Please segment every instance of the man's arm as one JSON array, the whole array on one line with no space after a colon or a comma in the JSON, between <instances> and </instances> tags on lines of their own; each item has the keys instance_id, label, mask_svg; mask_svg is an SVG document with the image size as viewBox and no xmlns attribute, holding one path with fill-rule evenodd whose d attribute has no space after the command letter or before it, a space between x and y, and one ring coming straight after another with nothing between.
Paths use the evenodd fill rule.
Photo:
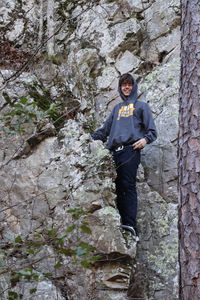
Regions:
<instances>
[{"instance_id":1,"label":"man's arm","mask_svg":"<svg viewBox=\"0 0 200 300\"><path fill-rule=\"evenodd\" d=\"M152 113L150 108L148 104L146 102L143 111L143 116L142 114L143 120L143 124L145 129L145 133L144 138L143 138L139 140L135 143L133 145L135 150L136 149L141 149L143 148L148 144L152 143L157 137L157 132L156 127L154 122Z\"/></svg>"},{"instance_id":2,"label":"man's arm","mask_svg":"<svg viewBox=\"0 0 200 300\"><path fill-rule=\"evenodd\" d=\"M95 140L100 140L104 142L106 141L108 136L110 132L111 127L113 119L113 116L114 112L113 114L114 109L106 120L103 126L95 131L96 132L91 133L92 138Z\"/></svg>"}]
</instances>

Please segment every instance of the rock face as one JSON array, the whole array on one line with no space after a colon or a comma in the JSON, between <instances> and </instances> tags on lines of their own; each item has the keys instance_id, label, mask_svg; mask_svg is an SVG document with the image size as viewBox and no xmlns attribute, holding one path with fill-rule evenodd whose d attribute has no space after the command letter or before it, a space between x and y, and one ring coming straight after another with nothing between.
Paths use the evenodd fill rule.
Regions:
<instances>
[{"instance_id":1,"label":"rock face","mask_svg":"<svg viewBox=\"0 0 200 300\"><path fill-rule=\"evenodd\" d=\"M0 15L0 26L3 34L0 42L1 128L0 162L1 166L0 189L2 204L0 213L2 242L1 253L1 277L0 286L1 300L18 294L24 299L30 298L34 299L105 300L143 299L148 300L178 300L177 192L176 187L177 173L176 154L178 122L179 48L179 0L164 2L159 0L139 1L123 0L79 1L35 0L20 1L2 0ZM158 140L142 150L142 163L139 170L137 187L139 201L138 222L140 238L139 243L129 234L120 229L120 218L115 203L115 172L111 155L102 141L92 141L89 133L101 125L119 99L117 88L119 75L126 72L132 72L139 84L139 99L150 104L158 130ZM22 247L22 241L27 242L34 239L35 249ZM24 118L24 132L18 130L21 124L17 123L20 108L20 116ZM11 118L4 116L11 111L18 111ZM61 115L64 110L65 118Z\"/></svg>"}]
</instances>

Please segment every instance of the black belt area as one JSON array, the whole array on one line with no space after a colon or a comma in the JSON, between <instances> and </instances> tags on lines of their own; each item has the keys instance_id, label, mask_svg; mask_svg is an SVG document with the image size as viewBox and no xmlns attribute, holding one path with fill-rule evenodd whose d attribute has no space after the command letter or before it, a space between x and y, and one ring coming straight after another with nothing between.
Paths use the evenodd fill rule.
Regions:
<instances>
[{"instance_id":1,"label":"black belt area","mask_svg":"<svg viewBox=\"0 0 200 300\"><path fill-rule=\"evenodd\" d=\"M117 152L123 150L124 148L132 146L134 142L133 143L125 145L121 145L113 149L114 152Z\"/></svg>"}]
</instances>

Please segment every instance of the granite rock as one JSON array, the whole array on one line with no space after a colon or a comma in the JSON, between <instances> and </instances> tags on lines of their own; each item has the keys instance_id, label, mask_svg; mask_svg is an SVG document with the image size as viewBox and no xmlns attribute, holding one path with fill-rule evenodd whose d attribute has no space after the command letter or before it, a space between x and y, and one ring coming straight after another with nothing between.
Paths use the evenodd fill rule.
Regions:
<instances>
[{"instance_id":1,"label":"granite rock","mask_svg":"<svg viewBox=\"0 0 200 300\"><path fill-rule=\"evenodd\" d=\"M117 0L85 1L60 1L54 0L28 1L2 0L0 6L0 25L2 32L1 49L8 49L6 59L0 61L1 67L0 83L1 87L0 102L1 116L10 111L10 102L18 104L21 97L27 97L31 100L56 104L67 109L66 119L57 130L55 135L46 137L33 147L29 148L22 156L16 155L30 137L38 133L38 129L33 122L26 124L24 133L7 135L1 130L0 153L0 191L2 198L2 207L0 212L2 245L1 254L2 267L10 262L16 267L23 265L26 258L15 252L10 257L6 250L7 245L16 237L34 234L44 234L46 229L59 228L61 235L73 223L73 217L67 210L82 207L86 213L79 221L86 219L92 233L70 231L65 247L77 247L77 237L92 246L96 247L96 252L102 256L98 261L93 262L91 269L84 269L79 264L72 264L72 258L61 254L62 266L54 269L56 252L55 245L49 244L36 256L39 261L34 267L40 276L46 271L54 274L50 279L39 277L36 294L31 295L35 299L103 300L121 300L137 298L143 298L147 300L178 300L178 292L177 183L177 167L176 154L178 130L179 48L179 36L180 4L178 0L164 2L160 0L142 1ZM123 72L132 72L139 85L139 100L148 102L152 110L158 130L158 139L151 145L147 145L142 152L142 161L138 175L138 197L139 201L138 222L140 241L137 245L134 237L120 230L120 217L116 208L114 179L116 175L111 155L102 141L93 141L89 133L102 124L114 106L121 101L117 92L118 78ZM30 283L19 282L12 288L24 299L29 298ZM2 299L7 299L7 295L10 278L8 273L1 276ZM34 53L34 59L23 70L16 73Z\"/></svg>"}]
</instances>

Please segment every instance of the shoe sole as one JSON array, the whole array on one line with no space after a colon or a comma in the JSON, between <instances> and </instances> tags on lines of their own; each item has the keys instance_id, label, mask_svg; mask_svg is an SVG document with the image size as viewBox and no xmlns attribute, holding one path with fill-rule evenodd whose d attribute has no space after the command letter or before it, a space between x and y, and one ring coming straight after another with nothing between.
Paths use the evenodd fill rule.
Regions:
<instances>
[{"instance_id":1,"label":"shoe sole","mask_svg":"<svg viewBox=\"0 0 200 300\"><path fill-rule=\"evenodd\" d=\"M135 229L127 225L120 225L121 228L127 230L132 233L132 234L135 238L138 243L139 239L139 238L136 234Z\"/></svg>"}]
</instances>

